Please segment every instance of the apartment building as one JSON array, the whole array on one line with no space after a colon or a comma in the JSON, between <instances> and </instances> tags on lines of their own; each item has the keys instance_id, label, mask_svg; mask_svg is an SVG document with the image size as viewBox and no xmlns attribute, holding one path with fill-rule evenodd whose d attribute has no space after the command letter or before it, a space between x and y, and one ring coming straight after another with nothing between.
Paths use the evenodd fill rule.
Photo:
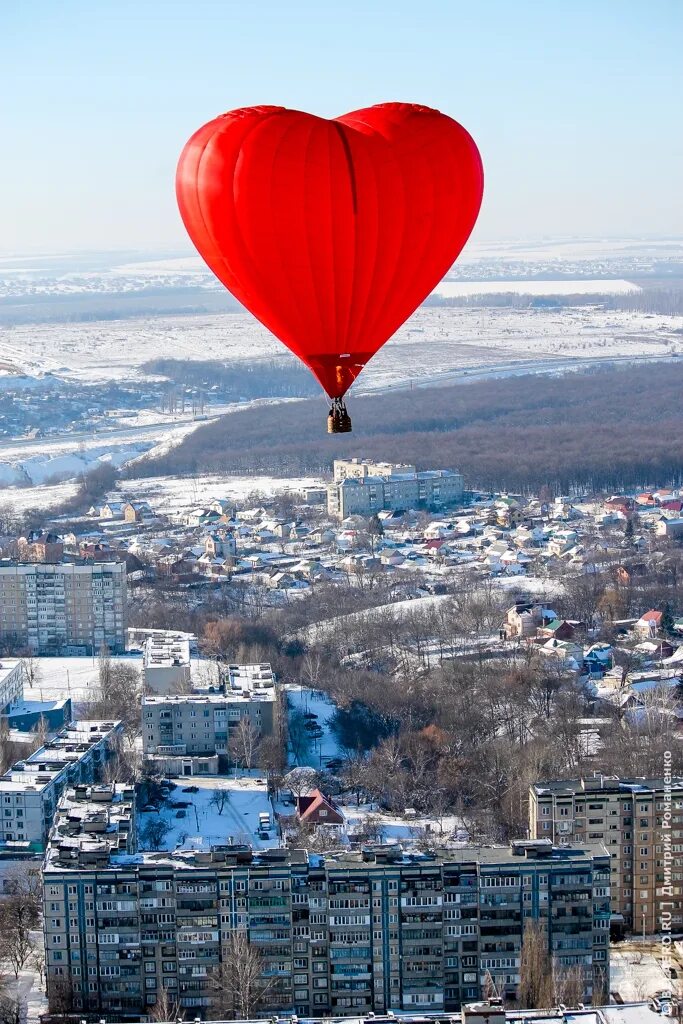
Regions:
<instances>
[{"instance_id":1,"label":"apartment building","mask_svg":"<svg viewBox=\"0 0 683 1024\"><path fill-rule=\"evenodd\" d=\"M1 560L0 565L0 639L26 646L37 654L96 654L104 644L114 653L123 653L125 649L126 599L126 563L116 561L108 562L64 561L53 563L32 563Z\"/></svg>"},{"instance_id":2,"label":"apartment building","mask_svg":"<svg viewBox=\"0 0 683 1024\"><path fill-rule=\"evenodd\" d=\"M187 693L144 694L142 702L142 737L144 754L157 760L162 771L175 775L218 774L218 757L229 753L247 755L249 746L253 748L252 764L258 764L258 740L276 733L278 724L278 707L276 682L270 664L228 665L221 685ZM231 737L242 736L241 743L231 744Z\"/></svg>"},{"instance_id":3,"label":"apartment building","mask_svg":"<svg viewBox=\"0 0 683 1024\"><path fill-rule=\"evenodd\" d=\"M0 664L0 715L6 715L14 704L22 700L23 696L25 680L25 668L21 659L4 658Z\"/></svg>"},{"instance_id":4,"label":"apartment building","mask_svg":"<svg viewBox=\"0 0 683 1024\"><path fill-rule=\"evenodd\" d=\"M244 931L261 956L263 974L268 983L258 1015L349 1015L396 1010L440 1012L458 1008L464 1000L480 998L489 973L502 992L513 993L518 985L523 929L528 917L544 920L551 952L561 965L582 967L588 999L596 977L601 991L609 991L609 858L604 848L553 848L551 842L521 842L506 848L465 848L436 854L404 853L398 846L316 856L301 850L252 851L249 847L215 847L209 852L131 853L129 823L125 837L119 836L120 817L112 802L104 830L80 829L70 800L70 829L65 836L61 809L43 868L48 995L70 988L74 1009L125 1014L149 1010L163 990L187 1013L206 1015L212 1004L210 974L226 956L233 931ZM231 1007L213 1008L229 1017Z\"/></svg>"},{"instance_id":5,"label":"apartment building","mask_svg":"<svg viewBox=\"0 0 683 1024\"><path fill-rule=\"evenodd\" d=\"M106 762L118 751L123 733L122 723L96 720L81 720L63 728L50 740L24 760L17 762L0 777L0 851L5 854L25 850L40 852L45 848L59 798L67 786L100 780Z\"/></svg>"},{"instance_id":6,"label":"apartment building","mask_svg":"<svg viewBox=\"0 0 683 1024\"><path fill-rule=\"evenodd\" d=\"M408 465L372 462L367 459L334 460L334 482L327 487L328 513L341 519L354 515L370 516L379 511L418 508L438 509L461 501L463 494L463 476L454 470L433 470L418 472L414 466Z\"/></svg>"},{"instance_id":7,"label":"apartment building","mask_svg":"<svg viewBox=\"0 0 683 1024\"><path fill-rule=\"evenodd\" d=\"M625 930L646 934L656 934L662 930L662 911L670 913L673 931L683 931L683 778L672 779L669 807L665 807L664 779L624 779L599 776L595 778L537 784L531 787L529 800L530 834L533 838L546 838L555 843L603 842L611 856L611 879L612 909L617 921L622 917ZM662 887L665 883L663 814L670 810L671 883L674 888L672 894L663 894Z\"/></svg>"},{"instance_id":8,"label":"apartment building","mask_svg":"<svg viewBox=\"0 0 683 1024\"><path fill-rule=\"evenodd\" d=\"M144 641L143 652L143 675L145 690L157 693L179 692L189 689L191 681L191 665L190 642L186 634L174 634L170 632L155 631L155 635L150 636Z\"/></svg>"}]
</instances>

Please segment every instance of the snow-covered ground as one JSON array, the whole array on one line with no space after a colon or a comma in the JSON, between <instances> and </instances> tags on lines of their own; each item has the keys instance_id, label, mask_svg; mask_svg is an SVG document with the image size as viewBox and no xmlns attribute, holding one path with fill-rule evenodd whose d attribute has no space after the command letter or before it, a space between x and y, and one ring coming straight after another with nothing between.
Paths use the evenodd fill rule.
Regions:
<instances>
[{"instance_id":1,"label":"snow-covered ground","mask_svg":"<svg viewBox=\"0 0 683 1024\"><path fill-rule=\"evenodd\" d=\"M480 281L443 281L433 290L432 294L446 298L510 293L540 296L553 295L565 295L624 294L641 290L640 287L626 280L580 279L578 280L548 280Z\"/></svg>"},{"instance_id":2,"label":"snow-covered ground","mask_svg":"<svg viewBox=\"0 0 683 1024\"><path fill-rule=\"evenodd\" d=\"M639 939L637 943L627 942L612 946L610 954L610 991L619 994L625 1002L647 999L668 988L669 983L662 967L660 940L655 939L650 942ZM672 965L681 977L679 955L672 949Z\"/></svg>"},{"instance_id":3,"label":"snow-covered ground","mask_svg":"<svg viewBox=\"0 0 683 1024\"><path fill-rule=\"evenodd\" d=\"M0 488L0 509L12 509L15 513L20 514L33 509L46 509L61 503L75 494L78 486L75 480L63 484L17 487L10 487Z\"/></svg>"},{"instance_id":4,"label":"snow-covered ground","mask_svg":"<svg viewBox=\"0 0 683 1024\"><path fill-rule=\"evenodd\" d=\"M41 657L36 659L38 674L37 680L32 687L26 686L24 696L26 700L53 700L70 697L73 703L86 703L97 697L98 684L98 659L90 657ZM112 658L112 662L131 664L141 671L142 667L142 657L129 656L124 658Z\"/></svg>"},{"instance_id":5,"label":"snow-covered ground","mask_svg":"<svg viewBox=\"0 0 683 1024\"><path fill-rule=\"evenodd\" d=\"M179 478L164 476L147 478L119 484L120 489L128 493L134 488L135 500L146 500L155 511L167 514L180 513L207 503L214 499L243 500L248 494L257 493L267 496L286 491L300 492L303 487L320 486L322 482L319 478L279 478L260 476L235 476L210 474L195 477Z\"/></svg>"},{"instance_id":6,"label":"snow-covered ground","mask_svg":"<svg viewBox=\"0 0 683 1024\"><path fill-rule=\"evenodd\" d=\"M257 849L279 846L277 830L272 827L270 839L262 839L257 835L260 813L268 813L273 822L273 809L268 795L265 781L252 772L252 777L233 778L219 777L194 777L175 780L177 784L169 798L170 802L190 804L185 808L179 809L165 806L159 811L140 811L138 818L138 834L143 833L147 822L160 818L170 827L161 849L209 850L211 846L229 843L249 843ZM221 810L215 798L224 794L226 798ZM188 788L197 792L187 792Z\"/></svg>"},{"instance_id":7,"label":"snow-covered ground","mask_svg":"<svg viewBox=\"0 0 683 1024\"><path fill-rule=\"evenodd\" d=\"M16 296L84 294L122 294L148 287L162 288L195 287L215 289L220 287L202 260L191 252L156 253L126 252L62 254L0 255L0 295ZM555 238L482 241L476 238L476 233L446 277L456 279L487 279L493 274L500 278L505 270L518 276L565 274L626 276L630 274L651 272L666 263L674 263L683 261L683 241L679 238Z\"/></svg>"},{"instance_id":8,"label":"snow-covered ground","mask_svg":"<svg viewBox=\"0 0 683 1024\"><path fill-rule=\"evenodd\" d=\"M294 711L315 714L317 718L317 723L323 731L323 735L319 738L310 737L308 749L298 763L315 768L324 767L330 759L342 757L337 739L331 728L331 722L337 707L327 695L317 690L292 685L286 687L290 712Z\"/></svg>"},{"instance_id":9,"label":"snow-covered ground","mask_svg":"<svg viewBox=\"0 0 683 1024\"><path fill-rule=\"evenodd\" d=\"M373 360L361 377L355 390L377 390L408 380L417 364L427 376L524 360L595 358L628 358L666 354L671 347L683 349L683 340L673 332L680 327L680 318L579 307L524 309L443 306L419 308ZM0 360L22 368L27 374L40 374L48 370L69 379L88 381L141 378L141 364L156 357L233 361L279 357L285 351L279 342L249 314L239 312L211 315L150 317L117 321L12 326L0 330ZM562 291L567 282L559 282L557 290Z\"/></svg>"},{"instance_id":10,"label":"snow-covered ground","mask_svg":"<svg viewBox=\"0 0 683 1024\"><path fill-rule=\"evenodd\" d=\"M212 414L197 418L191 416L163 417L159 414L153 414L153 422L146 421L143 415L139 421L107 431L55 435L29 440L21 438L0 441L0 484L17 485L40 485L75 479L100 464L108 464L118 468L144 456L162 455L199 426L239 407L232 405L212 410Z\"/></svg>"},{"instance_id":11,"label":"snow-covered ground","mask_svg":"<svg viewBox=\"0 0 683 1024\"><path fill-rule=\"evenodd\" d=\"M422 816L401 816L387 813L367 804L356 806L350 797L343 803L342 808L346 819L348 832L352 833L361 827L365 819L370 816L378 822L382 830L381 841L409 844L425 832L432 832L438 840L448 840L449 842L466 843L469 837L461 819L454 815L447 815L426 817Z\"/></svg>"}]
</instances>

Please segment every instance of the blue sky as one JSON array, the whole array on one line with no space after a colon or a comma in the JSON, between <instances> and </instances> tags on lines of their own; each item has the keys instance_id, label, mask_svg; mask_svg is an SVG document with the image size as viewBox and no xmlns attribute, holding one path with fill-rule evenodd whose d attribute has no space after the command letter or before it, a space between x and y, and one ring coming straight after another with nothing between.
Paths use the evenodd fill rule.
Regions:
<instances>
[{"instance_id":1,"label":"blue sky","mask_svg":"<svg viewBox=\"0 0 683 1024\"><path fill-rule=\"evenodd\" d=\"M214 115L230 108L269 101L330 117L378 101L401 99L435 106L464 123L480 145L486 173L485 201L476 236L483 239L570 235L683 235L683 3L679 0L405 0L243 0L5 0L0 28L0 107L3 143L0 165L0 251L188 247L175 206L173 183L176 160L189 134Z\"/></svg>"}]
</instances>

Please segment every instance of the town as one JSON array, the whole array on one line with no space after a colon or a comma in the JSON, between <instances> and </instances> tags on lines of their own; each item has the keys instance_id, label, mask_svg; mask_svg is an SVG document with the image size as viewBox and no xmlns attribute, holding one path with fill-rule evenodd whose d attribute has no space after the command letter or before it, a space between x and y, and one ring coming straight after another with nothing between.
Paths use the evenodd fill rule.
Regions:
<instances>
[{"instance_id":1,"label":"town","mask_svg":"<svg viewBox=\"0 0 683 1024\"><path fill-rule=\"evenodd\" d=\"M193 504L194 493L137 496L124 479L98 501L3 537L0 564L0 788L1 955L17 975L45 985L45 1013L126 1019L309 1017L428 1012L470 1015L483 999L489 1016L528 1008L668 998L677 992L653 943L663 930L683 934L683 766L679 749L683 708L683 492L670 487L616 495L531 496L470 491L458 470L424 470L357 457L335 460L329 477L259 494L220 492Z\"/></svg>"}]
</instances>

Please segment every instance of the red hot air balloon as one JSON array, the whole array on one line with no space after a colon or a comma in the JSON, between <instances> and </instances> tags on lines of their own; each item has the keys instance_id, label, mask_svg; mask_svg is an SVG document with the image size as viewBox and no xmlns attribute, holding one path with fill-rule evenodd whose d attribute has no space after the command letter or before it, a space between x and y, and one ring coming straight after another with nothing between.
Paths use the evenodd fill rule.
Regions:
<instances>
[{"instance_id":1,"label":"red hot air balloon","mask_svg":"<svg viewBox=\"0 0 683 1024\"><path fill-rule=\"evenodd\" d=\"M370 359L433 290L460 253L475 224L482 198L483 170L477 147L468 132L453 119L428 107L403 103L386 103L330 119L271 105L232 110L203 125L188 141L179 160L176 181L177 198L183 222L197 250L220 281L262 323L309 367L333 402L328 425L333 432L351 429L342 397Z\"/></svg>"}]
</instances>

